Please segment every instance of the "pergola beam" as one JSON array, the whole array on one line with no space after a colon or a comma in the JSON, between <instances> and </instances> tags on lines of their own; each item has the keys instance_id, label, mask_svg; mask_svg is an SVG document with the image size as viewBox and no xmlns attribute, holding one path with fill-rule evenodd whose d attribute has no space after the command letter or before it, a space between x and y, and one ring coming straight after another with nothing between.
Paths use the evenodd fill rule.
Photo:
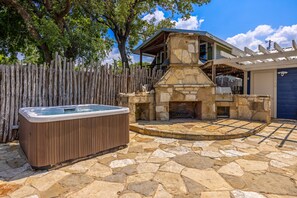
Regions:
<instances>
[{"instance_id":1,"label":"pergola beam","mask_svg":"<svg viewBox=\"0 0 297 198\"><path fill-rule=\"evenodd\" d=\"M275 41L274 44L274 49L278 51L280 53L284 53L285 52L281 46L280 48L280 44L279 46ZM285 57L286 60L288 60L290 59Z\"/></svg>"},{"instance_id":2,"label":"pergola beam","mask_svg":"<svg viewBox=\"0 0 297 198\"><path fill-rule=\"evenodd\" d=\"M215 65L225 65L233 67L241 70L244 69L241 67L243 66L234 62L230 62L230 59L216 59L218 60L214 60L213 63Z\"/></svg>"},{"instance_id":3,"label":"pergola beam","mask_svg":"<svg viewBox=\"0 0 297 198\"><path fill-rule=\"evenodd\" d=\"M261 45L259 45L259 51L263 53L257 54L249 48L245 47L245 53L249 55L249 56L233 58L225 58L213 60L213 65L224 65L238 69L244 71L260 70L267 69L289 68L296 67L297 63L297 46L295 40L292 41L293 50L284 50L281 46L274 42L274 47L275 51L271 52L266 49ZM209 64L204 64L203 68L209 67ZM212 68L212 74L214 74L214 68Z\"/></svg>"},{"instance_id":4,"label":"pergola beam","mask_svg":"<svg viewBox=\"0 0 297 198\"><path fill-rule=\"evenodd\" d=\"M292 46L296 51L297 49L297 45L295 40L292 40Z\"/></svg>"},{"instance_id":5,"label":"pergola beam","mask_svg":"<svg viewBox=\"0 0 297 198\"><path fill-rule=\"evenodd\" d=\"M159 48L161 48L167 45L165 44L167 43L162 43L160 44L146 48L142 49L142 52L145 52Z\"/></svg>"},{"instance_id":6,"label":"pergola beam","mask_svg":"<svg viewBox=\"0 0 297 198\"><path fill-rule=\"evenodd\" d=\"M297 61L297 59L293 59L291 60L284 60L276 62L270 62L255 64L248 65L244 65L243 64L242 69L248 71L256 70L271 69L275 69L280 68L280 64L281 66L281 68L289 68L296 67Z\"/></svg>"},{"instance_id":7,"label":"pergola beam","mask_svg":"<svg viewBox=\"0 0 297 198\"><path fill-rule=\"evenodd\" d=\"M242 57L230 59L221 59L215 60L217 64L223 64L227 62L230 63L228 62L236 63L240 63L248 61L252 62L253 61L261 60L262 61L268 59L272 59L281 58L285 57L285 58L293 56L297 56L297 51L295 50L293 51L285 51L282 53L278 53L262 54L246 57Z\"/></svg>"},{"instance_id":8,"label":"pergola beam","mask_svg":"<svg viewBox=\"0 0 297 198\"><path fill-rule=\"evenodd\" d=\"M261 45L258 45L258 50L264 54L270 54L270 53L266 48Z\"/></svg>"},{"instance_id":9,"label":"pergola beam","mask_svg":"<svg viewBox=\"0 0 297 198\"><path fill-rule=\"evenodd\" d=\"M281 52L285 52L284 51L282 47L279 46L281 45L278 45L275 41L274 44L274 49L278 50L276 51L283 53Z\"/></svg>"},{"instance_id":10,"label":"pergola beam","mask_svg":"<svg viewBox=\"0 0 297 198\"><path fill-rule=\"evenodd\" d=\"M244 51L247 55L248 54L252 56L257 54L252 50L247 47L244 47Z\"/></svg>"}]
</instances>

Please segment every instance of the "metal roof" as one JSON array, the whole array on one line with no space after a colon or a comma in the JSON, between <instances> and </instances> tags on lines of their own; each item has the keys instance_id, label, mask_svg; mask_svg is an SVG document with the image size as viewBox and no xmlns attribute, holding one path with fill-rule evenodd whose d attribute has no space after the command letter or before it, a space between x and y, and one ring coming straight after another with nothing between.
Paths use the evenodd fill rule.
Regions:
<instances>
[{"instance_id":1,"label":"metal roof","mask_svg":"<svg viewBox=\"0 0 297 198\"><path fill-rule=\"evenodd\" d=\"M239 52L240 53L244 52L243 51L236 47L217 37L211 34L206 31L194 30L178 29L168 28L164 28L157 31L157 32L148 39L141 44L133 50L134 55L135 54L139 54L140 53L140 49L148 44L155 38L163 32L176 33L188 33L195 34L208 37L209 38L213 40L222 45L226 46Z\"/></svg>"}]
</instances>

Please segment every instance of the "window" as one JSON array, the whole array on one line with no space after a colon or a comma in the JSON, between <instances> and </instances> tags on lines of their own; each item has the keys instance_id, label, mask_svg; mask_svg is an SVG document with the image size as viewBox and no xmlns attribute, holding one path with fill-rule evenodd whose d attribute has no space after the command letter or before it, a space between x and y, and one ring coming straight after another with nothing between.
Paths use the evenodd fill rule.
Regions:
<instances>
[{"instance_id":1,"label":"window","mask_svg":"<svg viewBox=\"0 0 297 198\"><path fill-rule=\"evenodd\" d=\"M202 63L204 63L208 60L207 57L207 43L201 43L200 46L200 54L199 58Z\"/></svg>"},{"instance_id":2,"label":"window","mask_svg":"<svg viewBox=\"0 0 297 198\"><path fill-rule=\"evenodd\" d=\"M162 64L164 60L163 61L164 57L164 52L162 50L160 53L160 64Z\"/></svg>"}]
</instances>

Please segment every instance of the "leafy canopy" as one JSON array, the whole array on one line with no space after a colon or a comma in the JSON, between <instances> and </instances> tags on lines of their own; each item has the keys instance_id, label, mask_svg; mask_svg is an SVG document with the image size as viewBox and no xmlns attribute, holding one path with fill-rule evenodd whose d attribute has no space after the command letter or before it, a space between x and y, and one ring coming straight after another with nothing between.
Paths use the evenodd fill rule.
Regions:
<instances>
[{"instance_id":1,"label":"leafy canopy","mask_svg":"<svg viewBox=\"0 0 297 198\"><path fill-rule=\"evenodd\" d=\"M41 62L46 61L50 61L53 57L55 51L68 58L77 59L83 59L87 61L100 59L106 56L111 48L112 40L106 36L107 28L94 21L88 16L81 12L78 5L70 0L46 0L42 1L38 0L0 0L0 23L1 27L0 34L0 53L3 60L11 62L16 61L17 54L20 53L24 55L25 61Z\"/></svg>"}]
</instances>

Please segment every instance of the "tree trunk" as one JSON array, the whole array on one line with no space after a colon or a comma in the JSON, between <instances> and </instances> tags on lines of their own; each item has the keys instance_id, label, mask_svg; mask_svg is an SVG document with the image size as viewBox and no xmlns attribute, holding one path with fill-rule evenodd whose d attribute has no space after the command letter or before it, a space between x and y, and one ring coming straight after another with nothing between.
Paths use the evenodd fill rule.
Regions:
<instances>
[{"instance_id":1,"label":"tree trunk","mask_svg":"<svg viewBox=\"0 0 297 198\"><path fill-rule=\"evenodd\" d=\"M43 52L44 61L49 64L50 64L50 63L52 59L52 54L47 45L46 44L42 44L40 47L42 54Z\"/></svg>"},{"instance_id":2,"label":"tree trunk","mask_svg":"<svg viewBox=\"0 0 297 198\"><path fill-rule=\"evenodd\" d=\"M122 63L125 68L129 68L129 62L127 53L126 48L126 39L121 39L118 43L118 47L120 54Z\"/></svg>"}]
</instances>

